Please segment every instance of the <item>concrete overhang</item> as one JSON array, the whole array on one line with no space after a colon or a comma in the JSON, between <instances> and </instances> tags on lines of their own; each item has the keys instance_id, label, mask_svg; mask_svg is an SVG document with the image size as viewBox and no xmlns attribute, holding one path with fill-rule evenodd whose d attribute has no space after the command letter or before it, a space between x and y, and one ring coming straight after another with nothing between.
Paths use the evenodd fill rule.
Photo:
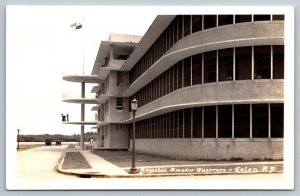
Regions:
<instances>
[{"instance_id":1,"label":"concrete overhang","mask_svg":"<svg viewBox=\"0 0 300 196\"><path fill-rule=\"evenodd\" d=\"M92 68L92 73L93 75L98 74L100 67L104 65L105 63L105 58L109 56L110 52L110 46L112 45L122 47L132 47L134 48L137 44L139 42L132 42L128 40L127 41L127 42L106 41L101 41L96 58L93 69ZM135 36L137 37L141 38L141 36Z\"/></svg>"},{"instance_id":2,"label":"concrete overhang","mask_svg":"<svg viewBox=\"0 0 300 196\"><path fill-rule=\"evenodd\" d=\"M91 109L91 111L98 111L100 109L101 105L96 105L98 106L93 106Z\"/></svg>"},{"instance_id":3,"label":"concrete overhang","mask_svg":"<svg viewBox=\"0 0 300 196\"><path fill-rule=\"evenodd\" d=\"M101 88L101 84L98 85L93 87L91 91L91 93L97 93Z\"/></svg>"},{"instance_id":4,"label":"concrete overhang","mask_svg":"<svg viewBox=\"0 0 300 196\"><path fill-rule=\"evenodd\" d=\"M155 18L155 19L141 40L135 48L133 52L129 57L120 70L125 71L129 71L138 61L148 50L152 45L165 29L172 21L176 16L177 15L160 15Z\"/></svg>"},{"instance_id":5,"label":"concrete overhang","mask_svg":"<svg viewBox=\"0 0 300 196\"><path fill-rule=\"evenodd\" d=\"M98 127L99 127L110 124L110 122L104 121L98 121L97 126Z\"/></svg>"},{"instance_id":6,"label":"concrete overhang","mask_svg":"<svg viewBox=\"0 0 300 196\"><path fill-rule=\"evenodd\" d=\"M162 73L179 61L189 56L196 54L219 49L235 47L259 45L284 45L284 22L280 21L259 21L261 22L241 23L213 28L194 33L180 40L165 54L159 59L145 72L138 78L126 89L122 95L123 97L127 97L131 96Z\"/></svg>"},{"instance_id":7,"label":"concrete overhang","mask_svg":"<svg viewBox=\"0 0 300 196\"><path fill-rule=\"evenodd\" d=\"M98 127L104 126L110 124L125 124L119 121L98 121L97 126Z\"/></svg>"},{"instance_id":8,"label":"concrete overhang","mask_svg":"<svg viewBox=\"0 0 300 196\"><path fill-rule=\"evenodd\" d=\"M98 98L98 103L103 104L105 104L107 101L111 96L112 95L104 94L100 94Z\"/></svg>"},{"instance_id":9,"label":"concrete overhang","mask_svg":"<svg viewBox=\"0 0 300 196\"><path fill-rule=\"evenodd\" d=\"M229 81L202 84L181 88L140 107L136 112L136 121L138 121L160 115L182 109L194 107L213 106L217 105L238 104L271 103L284 103L284 79L278 79L274 80L268 79L259 79L257 80L251 80ZM122 123L132 123L132 111L129 114L129 118Z\"/></svg>"},{"instance_id":10,"label":"concrete overhang","mask_svg":"<svg viewBox=\"0 0 300 196\"><path fill-rule=\"evenodd\" d=\"M98 104L98 100L95 98L75 98L71 99L64 99L63 102L72 103L87 104Z\"/></svg>"},{"instance_id":11,"label":"concrete overhang","mask_svg":"<svg viewBox=\"0 0 300 196\"><path fill-rule=\"evenodd\" d=\"M104 81L99 79L97 76L98 75L66 75L68 76L63 76L63 80L73 82L84 83L82 82L87 83L104 83Z\"/></svg>"},{"instance_id":12,"label":"concrete overhang","mask_svg":"<svg viewBox=\"0 0 300 196\"><path fill-rule=\"evenodd\" d=\"M97 121L71 121L73 122L69 121L67 122L63 122L63 124L67 124L78 125L97 125Z\"/></svg>"}]
</instances>

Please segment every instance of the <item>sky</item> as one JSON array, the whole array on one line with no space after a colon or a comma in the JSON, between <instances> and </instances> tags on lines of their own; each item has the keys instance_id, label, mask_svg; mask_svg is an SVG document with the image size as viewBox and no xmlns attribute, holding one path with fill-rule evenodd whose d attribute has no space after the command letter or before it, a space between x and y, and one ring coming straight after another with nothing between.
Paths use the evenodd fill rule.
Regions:
<instances>
[{"instance_id":1,"label":"sky","mask_svg":"<svg viewBox=\"0 0 300 196\"><path fill-rule=\"evenodd\" d=\"M61 122L61 113L69 114L70 121L80 121L80 104L75 104L62 102L62 95L65 93L71 93L80 96L80 83L67 82L62 80L62 75L75 74L82 74L83 70L86 75L91 73L98 50L101 41L106 41L111 33L142 35L146 32L156 16L155 12L142 10L131 7L105 7L95 6L91 7L69 6L8 6L7 11L7 29L6 50L7 54L6 71L6 121L7 132L16 132L20 128L20 134L63 134L70 135L80 133L80 126L76 125L63 125ZM85 114L85 119L89 121L93 121L95 112L89 110L95 105L86 105ZM83 28L79 30L73 30L70 26L74 22L79 22L83 23ZM95 85L86 85L86 93L90 93L91 88ZM90 126L86 126L85 131L96 131ZM137 19L136 14L142 16L142 20Z\"/></svg>"}]
</instances>

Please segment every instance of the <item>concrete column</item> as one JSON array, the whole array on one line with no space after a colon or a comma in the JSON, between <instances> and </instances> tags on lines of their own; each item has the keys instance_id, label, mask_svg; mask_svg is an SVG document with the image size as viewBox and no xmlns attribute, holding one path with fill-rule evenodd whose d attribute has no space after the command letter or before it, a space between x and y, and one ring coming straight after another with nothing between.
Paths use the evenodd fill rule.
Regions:
<instances>
[{"instance_id":1,"label":"concrete column","mask_svg":"<svg viewBox=\"0 0 300 196\"><path fill-rule=\"evenodd\" d=\"M114 56L113 45L110 45L110 60L113 60L114 58Z\"/></svg>"},{"instance_id":2,"label":"concrete column","mask_svg":"<svg viewBox=\"0 0 300 196\"><path fill-rule=\"evenodd\" d=\"M100 147L101 145L101 141L100 138L101 140L100 133L100 128L97 128L97 147Z\"/></svg>"},{"instance_id":3,"label":"concrete column","mask_svg":"<svg viewBox=\"0 0 300 196\"><path fill-rule=\"evenodd\" d=\"M271 136L271 112L270 103L268 103L268 137L270 140Z\"/></svg>"},{"instance_id":4,"label":"concrete column","mask_svg":"<svg viewBox=\"0 0 300 196\"><path fill-rule=\"evenodd\" d=\"M250 138L252 138L252 104L250 104Z\"/></svg>"},{"instance_id":5,"label":"concrete column","mask_svg":"<svg viewBox=\"0 0 300 196\"><path fill-rule=\"evenodd\" d=\"M81 125L81 132L80 145L82 151L84 148L84 125ZM82 122L86 119L84 119L85 113L85 104L82 103L81 106L81 120ZM81 84L81 98L85 98L85 84L83 81Z\"/></svg>"}]
</instances>

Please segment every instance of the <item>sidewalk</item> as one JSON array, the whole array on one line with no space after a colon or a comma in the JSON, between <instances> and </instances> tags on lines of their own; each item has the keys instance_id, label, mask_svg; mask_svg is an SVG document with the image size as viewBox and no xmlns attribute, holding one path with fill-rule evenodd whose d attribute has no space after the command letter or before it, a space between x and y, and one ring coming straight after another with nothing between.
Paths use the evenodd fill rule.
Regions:
<instances>
[{"instance_id":1,"label":"sidewalk","mask_svg":"<svg viewBox=\"0 0 300 196\"><path fill-rule=\"evenodd\" d=\"M60 164L57 169L62 173L76 175L84 178L95 177L118 177L122 178L127 177L147 177L170 176L184 176L207 175L220 175L233 174L239 175L244 174L279 173L283 173L283 161L251 161L247 162L243 161L201 161L179 160L158 156L136 153L136 167L141 171L137 174L129 174L132 162L132 155L130 151L114 150L99 150L95 151L85 150L81 150L77 147L67 148L66 149Z\"/></svg>"}]
</instances>

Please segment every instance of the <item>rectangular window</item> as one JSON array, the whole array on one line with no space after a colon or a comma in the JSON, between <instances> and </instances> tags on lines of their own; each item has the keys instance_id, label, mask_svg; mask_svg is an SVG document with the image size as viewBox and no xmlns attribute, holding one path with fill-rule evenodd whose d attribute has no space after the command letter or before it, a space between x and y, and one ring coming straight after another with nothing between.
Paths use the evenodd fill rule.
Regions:
<instances>
[{"instance_id":1,"label":"rectangular window","mask_svg":"<svg viewBox=\"0 0 300 196\"><path fill-rule=\"evenodd\" d=\"M191 138L191 108L187 108L189 109L184 109L184 138Z\"/></svg>"},{"instance_id":2,"label":"rectangular window","mask_svg":"<svg viewBox=\"0 0 300 196\"><path fill-rule=\"evenodd\" d=\"M238 80L244 80L251 79L252 69L252 47L239 47L235 48L235 79Z\"/></svg>"},{"instance_id":3,"label":"rectangular window","mask_svg":"<svg viewBox=\"0 0 300 196\"><path fill-rule=\"evenodd\" d=\"M122 124L117 124L117 130L122 130L123 127Z\"/></svg>"},{"instance_id":4,"label":"rectangular window","mask_svg":"<svg viewBox=\"0 0 300 196\"><path fill-rule=\"evenodd\" d=\"M202 29L202 15L192 15L192 33L199 31L203 30Z\"/></svg>"},{"instance_id":5,"label":"rectangular window","mask_svg":"<svg viewBox=\"0 0 300 196\"><path fill-rule=\"evenodd\" d=\"M270 21L270 15L254 15L254 21Z\"/></svg>"},{"instance_id":6,"label":"rectangular window","mask_svg":"<svg viewBox=\"0 0 300 196\"><path fill-rule=\"evenodd\" d=\"M204 138L216 138L216 106L207 106L205 107L204 108Z\"/></svg>"},{"instance_id":7,"label":"rectangular window","mask_svg":"<svg viewBox=\"0 0 300 196\"><path fill-rule=\"evenodd\" d=\"M233 15L218 15L218 26L226 25L231 24L233 24Z\"/></svg>"},{"instance_id":8,"label":"rectangular window","mask_svg":"<svg viewBox=\"0 0 300 196\"><path fill-rule=\"evenodd\" d=\"M271 138L283 138L284 134L284 104L280 103L275 103L277 104L270 104L271 114Z\"/></svg>"},{"instance_id":9,"label":"rectangular window","mask_svg":"<svg viewBox=\"0 0 300 196\"><path fill-rule=\"evenodd\" d=\"M255 79L270 79L271 71L271 46L254 46L254 69Z\"/></svg>"},{"instance_id":10,"label":"rectangular window","mask_svg":"<svg viewBox=\"0 0 300 196\"><path fill-rule=\"evenodd\" d=\"M182 28L183 30L183 17L184 16L180 15L178 17L178 40L179 40L183 37L182 33L183 34Z\"/></svg>"},{"instance_id":11,"label":"rectangular window","mask_svg":"<svg viewBox=\"0 0 300 196\"><path fill-rule=\"evenodd\" d=\"M169 129L169 138L173 138L174 136L174 122L172 121L174 121L173 117L173 113L169 113L168 116L169 114L169 127L168 125Z\"/></svg>"},{"instance_id":12,"label":"rectangular window","mask_svg":"<svg viewBox=\"0 0 300 196\"><path fill-rule=\"evenodd\" d=\"M119 72L118 70L117 75L117 86L118 86L122 87L124 84L123 76L123 72Z\"/></svg>"},{"instance_id":13,"label":"rectangular window","mask_svg":"<svg viewBox=\"0 0 300 196\"><path fill-rule=\"evenodd\" d=\"M284 20L284 15L273 15L272 18L272 20Z\"/></svg>"},{"instance_id":14,"label":"rectangular window","mask_svg":"<svg viewBox=\"0 0 300 196\"><path fill-rule=\"evenodd\" d=\"M221 138L231 138L232 136L232 105L221 105L219 106L218 107L218 137Z\"/></svg>"},{"instance_id":15,"label":"rectangular window","mask_svg":"<svg viewBox=\"0 0 300 196\"><path fill-rule=\"evenodd\" d=\"M182 70L182 65L183 61L179 61L178 64L178 89L182 88L182 80L183 80L182 76L183 68Z\"/></svg>"},{"instance_id":16,"label":"rectangular window","mask_svg":"<svg viewBox=\"0 0 300 196\"><path fill-rule=\"evenodd\" d=\"M283 79L284 77L284 46L282 45L274 45L273 48L273 78L276 79Z\"/></svg>"},{"instance_id":17,"label":"rectangular window","mask_svg":"<svg viewBox=\"0 0 300 196\"><path fill-rule=\"evenodd\" d=\"M174 88L173 90L174 84L173 84L174 70L174 66L173 66L169 69L170 83L170 92L173 92Z\"/></svg>"},{"instance_id":18,"label":"rectangular window","mask_svg":"<svg viewBox=\"0 0 300 196\"><path fill-rule=\"evenodd\" d=\"M170 46L169 33L169 28L166 28L165 32L166 46L166 51L168 51L170 47L168 46Z\"/></svg>"},{"instance_id":19,"label":"rectangular window","mask_svg":"<svg viewBox=\"0 0 300 196\"><path fill-rule=\"evenodd\" d=\"M188 57L184 59L184 87L192 85L191 84L191 57Z\"/></svg>"},{"instance_id":20,"label":"rectangular window","mask_svg":"<svg viewBox=\"0 0 300 196\"><path fill-rule=\"evenodd\" d=\"M178 40L178 21L177 17L173 20L173 24L174 38L174 45Z\"/></svg>"},{"instance_id":21,"label":"rectangular window","mask_svg":"<svg viewBox=\"0 0 300 196\"><path fill-rule=\"evenodd\" d=\"M178 65L177 62L174 66L173 64L174 72L174 91L178 89Z\"/></svg>"},{"instance_id":22,"label":"rectangular window","mask_svg":"<svg viewBox=\"0 0 300 196\"><path fill-rule=\"evenodd\" d=\"M178 131L179 129L179 136L178 134L179 138L183 138L183 133L184 129L183 122L184 118L183 117L183 111L185 110L179 110L178 113L179 111L179 116L178 120L179 124Z\"/></svg>"},{"instance_id":23,"label":"rectangular window","mask_svg":"<svg viewBox=\"0 0 300 196\"><path fill-rule=\"evenodd\" d=\"M202 138L202 107L196 107L198 108L193 108L193 138Z\"/></svg>"},{"instance_id":24,"label":"rectangular window","mask_svg":"<svg viewBox=\"0 0 300 196\"><path fill-rule=\"evenodd\" d=\"M216 51L212 51L210 52L205 52L204 55L204 83L215 82L216 82Z\"/></svg>"},{"instance_id":25,"label":"rectangular window","mask_svg":"<svg viewBox=\"0 0 300 196\"><path fill-rule=\"evenodd\" d=\"M202 54L199 54L192 56L192 85L201 84L202 82Z\"/></svg>"},{"instance_id":26,"label":"rectangular window","mask_svg":"<svg viewBox=\"0 0 300 196\"><path fill-rule=\"evenodd\" d=\"M246 104L243 104L239 105L234 105L234 138L250 138L250 105Z\"/></svg>"},{"instance_id":27,"label":"rectangular window","mask_svg":"<svg viewBox=\"0 0 300 196\"><path fill-rule=\"evenodd\" d=\"M235 15L235 23L236 23L251 22L252 18L252 16L250 15Z\"/></svg>"},{"instance_id":28,"label":"rectangular window","mask_svg":"<svg viewBox=\"0 0 300 196\"><path fill-rule=\"evenodd\" d=\"M218 73L219 79L219 81L225 81L232 80L233 78L233 48L228 48L230 49L223 49L218 51L218 66L219 75Z\"/></svg>"},{"instance_id":29,"label":"rectangular window","mask_svg":"<svg viewBox=\"0 0 300 196\"><path fill-rule=\"evenodd\" d=\"M216 15L204 15L204 29L208 29L211 28L216 27Z\"/></svg>"},{"instance_id":30,"label":"rectangular window","mask_svg":"<svg viewBox=\"0 0 300 196\"><path fill-rule=\"evenodd\" d=\"M165 71L166 73L166 79L167 83L166 84L167 94L170 93L170 69L169 69Z\"/></svg>"},{"instance_id":31,"label":"rectangular window","mask_svg":"<svg viewBox=\"0 0 300 196\"><path fill-rule=\"evenodd\" d=\"M123 99L121 98L116 98L116 107L117 111L123 111Z\"/></svg>"},{"instance_id":32,"label":"rectangular window","mask_svg":"<svg viewBox=\"0 0 300 196\"><path fill-rule=\"evenodd\" d=\"M189 15L184 15L184 36L186 36L190 34L191 34L191 26L190 21L191 21L190 17L192 16Z\"/></svg>"},{"instance_id":33,"label":"rectangular window","mask_svg":"<svg viewBox=\"0 0 300 196\"><path fill-rule=\"evenodd\" d=\"M268 104L253 104L252 107L252 137L255 138L268 138Z\"/></svg>"},{"instance_id":34,"label":"rectangular window","mask_svg":"<svg viewBox=\"0 0 300 196\"><path fill-rule=\"evenodd\" d=\"M170 49L172 47L174 43L174 38L173 40L174 36L173 38L174 34L173 36L174 32L173 31L173 23L171 23L168 28L169 28L169 38L170 42L169 40L170 44Z\"/></svg>"}]
</instances>

